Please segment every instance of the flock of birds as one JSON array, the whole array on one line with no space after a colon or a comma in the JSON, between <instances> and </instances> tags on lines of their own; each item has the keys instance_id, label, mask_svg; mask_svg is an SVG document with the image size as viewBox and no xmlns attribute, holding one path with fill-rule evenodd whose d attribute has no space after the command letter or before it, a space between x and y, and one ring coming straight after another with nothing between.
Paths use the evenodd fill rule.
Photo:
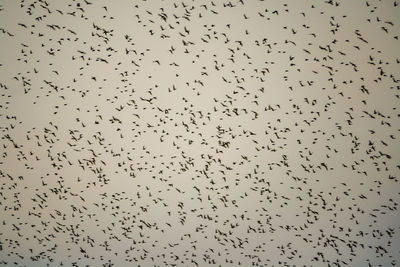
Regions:
<instances>
[{"instance_id":1,"label":"flock of birds","mask_svg":"<svg viewBox=\"0 0 400 267\"><path fill-rule=\"evenodd\" d=\"M400 9L398 0L317 1L217 0L188 1L21 0L0 2L0 259L0 266L376 266L400 266L400 184L400 42Z\"/></svg>"}]
</instances>

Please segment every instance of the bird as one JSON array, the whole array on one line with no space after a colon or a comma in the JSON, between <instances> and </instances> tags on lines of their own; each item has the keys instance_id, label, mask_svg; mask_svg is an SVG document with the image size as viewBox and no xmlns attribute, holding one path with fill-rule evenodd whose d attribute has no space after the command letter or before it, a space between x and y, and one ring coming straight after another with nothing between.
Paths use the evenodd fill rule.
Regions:
<instances>
[{"instance_id":1,"label":"bird","mask_svg":"<svg viewBox=\"0 0 400 267\"><path fill-rule=\"evenodd\" d=\"M316 2L242 1L141 1L103 4L97 1L23 1L5 1L0 5L2 52L0 56L0 210L0 265L87 266L343 266L398 266L399 259L396 243L398 238L399 124L398 22L395 15L398 1L369 1L343 2L331 0Z\"/></svg>"}]
</instances>

